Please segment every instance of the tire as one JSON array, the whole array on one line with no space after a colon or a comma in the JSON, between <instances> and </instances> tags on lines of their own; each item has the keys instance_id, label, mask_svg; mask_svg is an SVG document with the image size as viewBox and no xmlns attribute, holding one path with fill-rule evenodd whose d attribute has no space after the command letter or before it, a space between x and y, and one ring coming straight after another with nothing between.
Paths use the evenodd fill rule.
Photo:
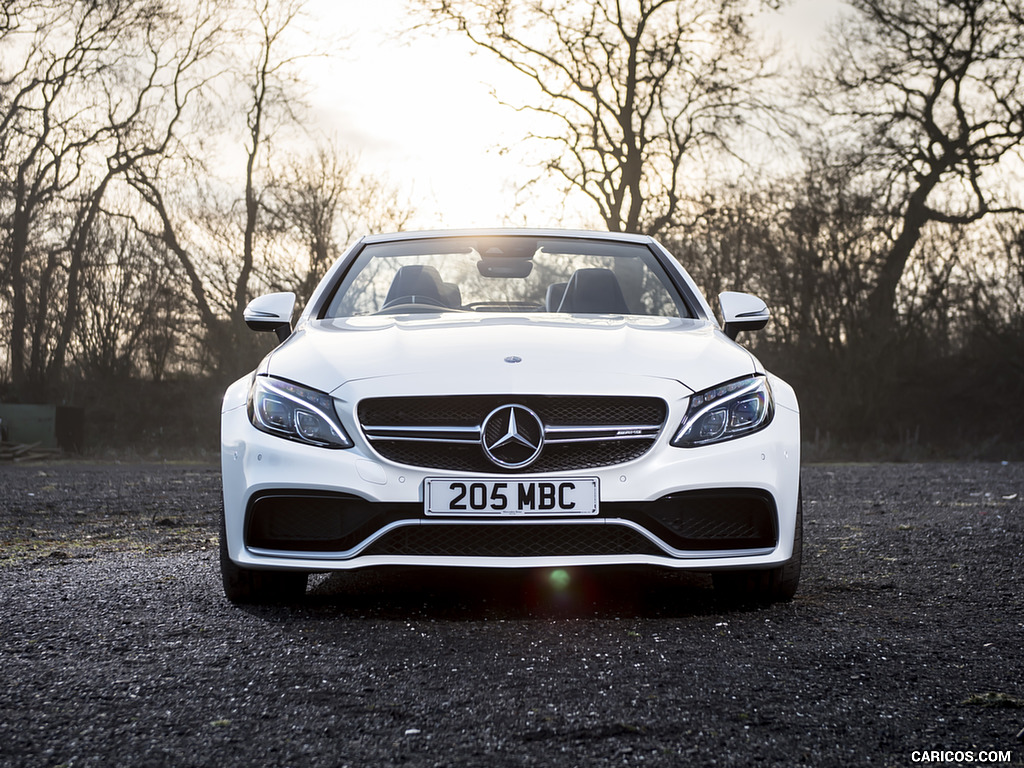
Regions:
<instances>
[{"instance_id":1,"label":"tire","mask_svg":"<svg viewBox=\"0 0 1024 768\"><path fill-rule=\"evenodd\" d=\"M307 585L308 573L299 571L272 571L258 570L241 567L229 558L227 546L225 519L222 511L221 518L220 545L220 568L225 596L233 604L270 604L296 602L304 595Z\"/></svg>"},{"instance_id":2,"label":"tire","mask_svg":"<svg viewBox=\"0 0 1024 768\"><path fill-rule=\"evenodd\" d=\"M785 563L777 568L716 572L711 575L715 591L729 602L765 604L791 601L798 588L801 570L802 552L802 492L798 496L798 500L792 557Z\"/></svg>"}]
</instances>

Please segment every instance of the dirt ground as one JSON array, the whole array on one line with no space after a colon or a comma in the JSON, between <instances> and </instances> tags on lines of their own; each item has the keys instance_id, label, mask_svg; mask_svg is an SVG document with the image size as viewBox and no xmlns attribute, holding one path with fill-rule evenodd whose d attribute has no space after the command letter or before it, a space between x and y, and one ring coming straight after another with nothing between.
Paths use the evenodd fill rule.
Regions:
<instances>
[{"instance_id":1,"label":"dirt ground","mask_svg":"<svg viewBox=\"0 0 1024 768\"><path fill-rule=\"evenodd\" d=\"M730 610L716 601L706 578L621 569L572 571L568 585L545 574L391 570L313 578L305 601L290 607L237 608L224 601L217 571L218 469L199 465L0 464L0 765L5 766L674 766L809 766L1024 765L1024 463L810 465L804 470L805 558L803 582L794 602L767 608Z\"/></svg>"}]
</instances>

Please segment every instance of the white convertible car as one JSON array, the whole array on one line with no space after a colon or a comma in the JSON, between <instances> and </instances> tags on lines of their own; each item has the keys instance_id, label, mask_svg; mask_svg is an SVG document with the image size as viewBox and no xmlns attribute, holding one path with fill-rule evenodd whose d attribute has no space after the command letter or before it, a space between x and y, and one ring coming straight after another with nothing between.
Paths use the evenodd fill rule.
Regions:
<instances>
[{"instance_id":1,"label":"white convertible car","mask_svg":"<svg viewBox=\"0 0 1024 768\"><path fill-rule=\"evenodd\" d=\"M764 302L744 293L721 294L722 326L688 274L662 246L646 236L553 230L489 230L412 233L364 237L324 277L293 326L294 294L272 294L253 300L244 313L250 328L276 332L281 342L252 373L228 387L222 409L223 522L221 564L225 594L234 602L280 601L302 596L310 573L390 565L559 569L576 566L641 565L712 572L715 589L760 602L791 599L799 582L801 547L799 412L794 391L733 340L740 331L761 329L770 316Z\"/></svg>"}]
</instances>

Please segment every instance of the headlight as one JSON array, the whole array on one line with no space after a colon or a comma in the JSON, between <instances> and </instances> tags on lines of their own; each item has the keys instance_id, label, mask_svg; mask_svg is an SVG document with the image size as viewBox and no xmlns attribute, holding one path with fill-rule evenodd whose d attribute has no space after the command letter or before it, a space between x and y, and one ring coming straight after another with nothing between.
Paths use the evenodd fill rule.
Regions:
<instances>
[{"instance_id":1,"label":"headlight","mask_svg":"<svg viewBox=\"0 0 1024 768\"><path fill-rule=\"evenodd\" d=\"M756 432L769 424L774 414L774 403L767 379L762 376L754 376L730 382L691 396L687 413L671 443L678 447L693 447L728 440Z\"/></svg>"},{"instance_id":2,"label":"headlight","mask_svg":"<svg viewBox=\"0 0 1024 768\"><path fill-rule=\"evenodd\" d=\"M248 401L248 416L254 427L270 434L308 444L330 448L347 448L352 446L352 442L341 425L332 400L329 395L282 380L264 376L256 376L250 389Z\"/></svg>"}]
</instances>

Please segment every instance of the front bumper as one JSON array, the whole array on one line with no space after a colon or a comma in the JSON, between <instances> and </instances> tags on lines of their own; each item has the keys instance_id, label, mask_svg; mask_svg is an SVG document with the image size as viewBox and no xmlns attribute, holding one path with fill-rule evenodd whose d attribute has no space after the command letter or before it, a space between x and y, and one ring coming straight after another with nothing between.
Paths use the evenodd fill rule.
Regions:
<instances>
[{"instance_id":1,"label":"front bumper","mask_svg":"<svg viewBox=\"0 0 1024 768\"><path fill-rule=\"evenodd\" d=\"M424 515L424 480L429 477L466 477L466 473L418 468L382 460L368 447L353 424L344 424L357 445L349 450L329 450L287 441L253 429L236 392L233 404L230 389L222 419L222 462L228 555L243 567L316 571L346 570L378 565L423 565L519 568L635 564L702 570L773 567L785 563L792 556L799 488L799 417L795 409L780 406L770 427L747 437L701 448L679 449L668 444L686 402L670 402L668 425L652 449L639 459L615 466L559 473L557 477L597 477L600 489L600 514L591 518L437 518ZM545 474L523 474L518 479L545 479Z\"/></svg>"}]
</instances>

